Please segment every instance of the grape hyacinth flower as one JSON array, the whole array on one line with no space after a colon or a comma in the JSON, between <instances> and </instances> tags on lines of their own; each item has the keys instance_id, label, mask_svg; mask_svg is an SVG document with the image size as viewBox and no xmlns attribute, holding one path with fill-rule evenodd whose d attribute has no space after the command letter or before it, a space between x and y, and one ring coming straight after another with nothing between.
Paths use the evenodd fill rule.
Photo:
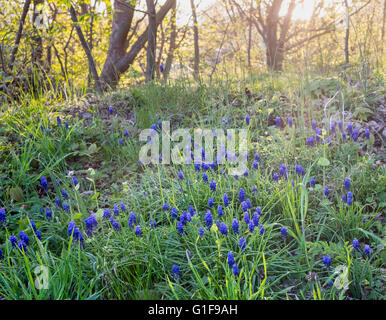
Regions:
<instances>
[{"instance_id":1,"label":"grape hyacinth flower","mask_svg":"<svg viewBox=\"0 0 386 320\"><path fill-rule=\"evenodd\" d=\"M348 192L347 197L347 203L348 205L352 205L353 198L353 194L350 192Z\"/></svg>"},{"instance_id":2,"label":"grape hyacinth flower","mask_svg":"<svg viewBox=\"0 0 386 320\"><path fill-rule=\"evenodd\" d=\"M103 212L103 218L106 219L110 219L111 217L111 213L109 209L104 209Z\"/></svg>"},{"instance_id":3,"label":"grape hyacinth flower","mask_svg":"<svg viewBox=\"0 0 386 320\"><path fill-rule=\"evenodd\" d=\"M366 138L369 139L370 137L370 133L369 129L366 129L365 134Z\"/></svg>"},{"instance_id":4,"label":"grape hyacinth flower","mask_svg":"<svg viewBox=\"0 0 386 320\"><path fill-rule=\"evenodd\" d=\"M359 252L359 241L355 238L354 237L352 244L354 249Z\"/></svg>"},{"instance_id":5,"label":"grape hyacinth flower","mask_svg":"<svg viewBox=\"0 0 386 320\"><path fill-rule=\"evenodd\" d=\"M119 207L118 206L114 206L113 211L114 215L117 216L119 215Z\"/></svg>"},{"instance_id":6,"label":"grape hyacinth flower","mask_svg":"<svg viewBox=\"0 0 386 320\"><path fill-rule=\"evenodd\" d=\"M352 134L353 141L356 142L358 139L358 131L359 130L355 129Z\"/></svg>"},{"instance_id":7,"label":"grape hyacinth flower","mask_svg":"<svg viewBox=\"0 0 386 320\"><path fill-rule=\"evenodd\" d=\"M323 255L323 264L328 268L330 267L331 263L331 258L327 253L324 257Z\"/></svg>"},{"instance_id":8,"label":"grape hyacinth flower","mask_svg":"<svg viewBox=\"0 0 386 320\"><path fill-rule=\"evenodd\" d=\"M136 216L134 212L130 212L128 222L130 228L133 228L134 224L136 224Z\"/></svg>"},{"instance_id":9,"label":"grape hyacinth flower","mask_svg":"<svg viewBox=\"0 0 386 320\"><path fill-rule=\"evenodd\" d=\"M279 170L280 176L284 176L287 181L287 173L286 166L285 164L281 164L280 167L280 172Z\"/></svg>"},{"instance_id":10,"label":"grape hyacinth flower","mask_svg":"<svg viewBox=\"0 0 386 320\"><path fill-rule=\"evenodd\" d=\"M112 217L110 221L115 231L119 231L121 230L121 226L118 220L119 219L114 219Z\"/></svg>"},{"instance_id":11,"label":"grape hyacinth flower","mask_svg":"<svg viewBox=\"0 0 386 320\"><path fill-rule=\"evenodd\" d=\"M29 245L29 238L27 234L22 231L20 231L19 236L20 239L26 243L26 245Z\"/></svg>"},{"instance_id":12,"label":"grape hyacinth flower","mask_svg":"<svg viewBox=\"0 0 386 320\"><path fill-rule=\"evenodd\" d=\"M250 221L248 225L249 231L252 233L254 230L255 226L253 222L254 221Z\"/></svg>"},{"instance_id":13,"label":"grape hyacinth flower","mask_svg":"<svg viewBox=\"0 0 386 320\"><path fill-rule=\"evenodd\" d=\"M183 222L179 221L177 224L177 229L180 235L183 234L184 230L184 226Z\"/></svg>"},{"instance_id":14,"label":"grape hyacinth flower","mask_svg":"<svg viewBox=\"0 0 386 320\"><path fill-rule=\"evenodd\" d=\"M254 185L252 189L252 192L256 193L257 191L258 193L258 190L256 186Z\"/></svg>"},{"instance_id":15,"label":"grape hyacinth flower","mask_svg":"<svg viewBox=\"0 0 386 320\"><path fill-rule=\"evenodd\" d=\"M172 269L173 278L176 280L180 278L180 269L178 265L174 265L173 264Z\"/></svg>"},{"instance_id":16,"label":"grape hyacinth flower","mask_svg":"<svg viewBox=\"0 0 386 320\"><path fill-rule=\"evenodd\" d=\"M119 138L118 141L120 146L122 147L123 145L123 139Z\"/></svg>"},{"instance_id":17,"label":"grape hyacinth flower","mask_svg":"<svg viewBox=\"0 0 386 320\"><path fill-rule=\"evenodd\" d=\"M300 165L296 165L295 168L296 173L300 176L304 175L304 168Z\"/></svg>"},{"instance_id":18,"label":"grape hyacinth flower","mask_svg":"<svg viewBox=\"0 0 386 320\"><path fill-rule=\"evenodd\" d=\"M69 204L65 203L64 202L62 207L65 212L68 213L70 208Z\"/></svg>"},{"instance_id":19,"label":"grape hyacinth flower","mask_svg":"<svg viewBox=\"0 0 386 320\"><path fill-rule=\"evenodd\" d=\"M254 224L254 225L258 225L260 220L260 218L258 212L254 212L252 219Z\"/></svg>"},{"instance_id":20,"label":"grape hyacinth flower","mask_svg":"<svg viewBox=\"0 0 386 320\"><path fill-rule=\"evenodd\" d=\"M367 257L370 257L370 254L372 250L369 245L365 245L364 252Z\"/></svg>"},{"instance_id":21,"label":"grape hyacinth flower","mask_svg":"<svg viewBox=\"0 0 386 320\"><path fill-rule=\"evenodd\" d=\"M202 238L205 232L203 228L201 227L199 227L198 230L198 232L201 238Z\"/></svg>"},{"instance_id":22,"label":"grape hyacinth flower","mask_svg":"<svg viewBox=\"0 0 386 320\"><path fill-rule=\"evenodd\" d=\"M308 138L307 138L306 142L307 146L311 147L314 146L314 137L312 136Z\"/></svg>"},{"instance_id":23,"label":"grape hyacinth flower","mask_svg":"<svg viewBox=\"0 0 386 320\"><path fill-rule=\"evenodd\" d=\"M275 122L277 128L280 128L280 121L281 121L280 117L276 117Z\"/></svg>"},{"instance_id":24,"label":"grape hyacinth flower","mask_svg":"<svg viewBox=\"0 0 386 320\"><path fill-rule=\"evenodd\" d=\"M12 234L9 239L10 242L13 248L14 247L17 245L17 240L16 236Z\"/></svg>"},{"instance_id":25,"label":"grape hyacinth flower","mask_svg":"<svg viewBox=\"0 0 386 320\"><path fill-rule=\"evenodd\" d=\"M142 232L140 226L137 225L135 228L135 233L137 237L141 237L142 236Z\"/></svg>"},{"instance_id":26,"label":"grape hyacinth flower","mask_svg":"<svg viewBox=\"0 0 386 320\"><path fill-rule=\"evenodd\" d=\"M232 268L233 274L236 276L240 275L239 274L239 270L236 264L234 264Z\"/></svg>"},{"instance_id":27,"label":"grape hyacinth flower","mask_svg":"<svg viewBox=\"0 0 386 320\"><path fill-rule=\"evenodd\" d=\"M259 226L259 228L260 234L263 235L265 230L264 231L264 227L261 223Z\"/></svg>"},{"instance_id":28,"label":"grape hyacinth flower","mask_svg":"<svg viewBox=\"0 0 386 320\"><path fill-rule=\"evenodd\" d=\"M276 171L273 175L273 180L276 182L278 182L279 178L279 176L277 172Z\"/></svg>"},{"instance_id":29,"label":"grape hyacinth flower","mask_svg":"<svg viewBox=\"0 0 386 320\"><path fill-rule=\"evenodd\" d=\"M209 198L208 200L208 204L210 208L212 208L214 204L214 199L213 198Z\"/></svg>"},{"instance_id":30,"label":"grape hyacinth flower","mask_svg":"<svg viewBox=\"0 0 386 320\"><path fill-rule=\"evenodd\" d=\"M223 209L221 205L219 205L217 211L217 213L219 217L223 216Z\"/></svg>"},{"instance_id":31,"label":"grape hyacinth flower","mask_svg":"<svg viewBox=\"0 0 386 320\"><path fill-rule=\"evenodd\" d=\"M75 241L83 242L83 236L81 232L79 230L74 221L71 221L68 226L68 234L71 238L71 235Z\"/></svg>"},{"instance_id":32,"label":"grape hyacinth flower","mask_svg":"<svg viewBox=\"0 0 386 320\"><path fill-rule=\"evenodd\" d=\"M258 163L255 159L253 162L253 167L256 171L258 168Z\"/></svg>"},{"instance_id":33,"label":"grape hyacinth flower","mask_svg":"<svg viewBox=\"0 0 386 320\"><path fill-rule=\"evenodd\" d=\"M342 130L343 132L343 125L341 121L338 121L338 126L341 132Z\"/></svg>"},{"instance_id":34,"label":"grape hyacinth flower","mask_svg":"<svg viewBox=\"0 0 386 320\"><path fill-rule=\"evenodd\" d=\"M312 129L315 131L317 127L317 124L315 120L313 120L311 121Z\"/></svg>"},{"instance_id":35,"label":"grape hyacinth flower","mask_svg":"<svg viewBox=\"0 0 386 320\"><path fill-rule=\"evenodd\" d=\"M156 228L157 225L155 220L153 219L152 218L150 222L150 226L152 229Z\"/></svg>"},{"instance_id":36,"label":"grape hyacinth flower","mask_svg":"<svg viewBox=\"0 0 386 320\"><path fill-rule=\"evenodd\" d=\"M228 197L226 193L224 193L223 198L224 206L227 207L228 207L229 203L229 201Z\"/></svg>"},{"instance_id":37,"label":"grape hyacinth flower","mask_svg":"<svg viewBox=\"0 0 386 320\"><path fill-rule=\"evenodd\" d=\"M233 219L232 223L232 227L234 234L238 234L239 232L239 221L238 223L237 219Z\"/></svg>"},{"instance_id":38,"label":"grape hyacinth flower","mask_svg":"<svg viewBox=\"0 0 386 320\"><path fill-rule=\"evenodd\" d=\"M248 209L248 206L246 202L247 201L244 201L241 203L242 209L245 213Z\"/></svg>"},{"instance_id":39,"label":"grape hyacinth flower","mask_svg":"<svg viewBox=\"0 0 386 320\"><path fill-rule=\"evenodd\" d=\"M248 212L245 212L244 217L244 222L248 225L250 221L250 217Z\"/></svg>"},{"instance_id":40,"label":"grape hyacinth flower","mask_svg":"<svg viewBox=\"0 0 386 320\"><path fill-rule=\"evenodd\" d=\"M169 210L169 207L167 203L164 203L162 207L163 211L165 211Z\"/></svg>"},{"instance_id":41,"label":"grape hyacinth flower","mask_svg":"<svg viewBox=\"0 0 386 320\"><path fill-rule=\"evenodd\" d=\"M330 127L330 131L333 135L335 132L335 123L331 123Z\"/></svg>"},{"instance_id":42,"label":"grape hyacinth flower","mask_svg":"<svg viewBox=\"0 0 386 320\"><path fill-rule=\"evenodd\" d=\"M206 173L204 172L202 176L203 182L206 183L208 182L208 177Z\"/></svg>"},{"instance_id":43,"label":"grape hyacinth flower","mask_svg":"<svg viewBox=\"0 0 386 320\"><path fill-rule=\"evenodd\" d=\"M129 133L127 129L124 130L124 135L126 138L129 137Z\"/></svg>"},{"instance_id":44,"label":"grape hyacinth flower","mask_svg":"<svg viewBox=\"0 0 386 320\"><path fill-rule=\"evenodd\" d=\"M342 196L342 202L345 203L347 202L346 197L346 196L344 193Z\"/></svg>"},{"instance_id":45,"label":"grape hyacinth flower","mask_svg":"<svg viewBox=\"0 0 386 320\"><path fill-rule=\"evenodd\" d=\"M34 230L35 234L37 230L35 222L31 220L30 223L30 227Z\"/></svg>"},{"instance_id":46,"label":"grape hyacinth flower","mask_svg":"<svg viewBox=\"0 0 386 320\"><path fill-rule=\"evenodd\" d=\"M344 182L344 186L346 191L350 191L350 186L351 182L350 178L346 177Z\"/></svg>"},{"instance_id":47,"label":"grape hyacinth flower","mask_svg":"<svg viewBox=\"0 0 386 320\"><path fill-rule=\"evenodd\" d=\"M227 255L227 259L229 267L231 268L235 263L234 255L232 251L230 251Z\"/></svg>"},{"instance_id":48,"label":"grape hyacinth flower","mask_svg":"<svg viewBox=\"0 0 386 320\"><path fill-rule=\"evenodd\" d=\"M95 214L90 214L89 217L84 220L85 224L86 224L87 234L88 236L92 236L93 232L94 232L95 228L97 225L97 220Z\"/></svg>"},{"instance_id":49,"label":"grape hyacinth flower","mask_svg":"<svg viewBox=\"0 0 386 320\"><path fill-rule=\"evenodd\" d=\"M66 191L67 190L62 189L64 190L61 190L61 193L64 199L67 200L69 199L68 195Z\"/></svg>"},{"instance_id":50,"label":"grape hyacinth flower","mask_svg":"<svg viewBox=\"0 0 386 320\"><path fill-rule=\"evenodd\" d=\"M228 229L227 225L223 222L221 222L219 228L220 233L223 235L227 235L228 233Z\"/></svg>"},{"instance_id":51,"label":"grape hyacinth flower","mask_svg":"<svg viewBox=\"0 0 386 320\"><path fill-rule=\"evenodd\" d=\"M287 237L287 234L288 232L286 227L284 225L283 228L282 226L280 230L281 234L281 237L284 241Z\"/></svg>"},{"instance_id":52,"label":"grape hyacinth flower","mask_svg":"<svg viewBox=\"0 0 386 320\"><path fill-rule=\"evenodd\" d=\"M60 128L62 125L62 121L60 117L61 116L57 116L57 124Z\"/></svg>"},{"instance_id":53,"label":"grape hyacinth flower","mask_svg":"<svg viewBox=\"0 0 386 320\"><path fill-rule=\"evenodd\" d=\"M114 111L113 107L111 106L109 106L108 111L110 115L112 115Z\"/></svg>"},{"instance_id":54,"label":"grape hyacinth flower","mask_svg":"<svg viewBox=\"0 0 386 320\"><path fill-rule=\"evenodd\" d=\"M213 223L213 217L210 211L211 210L207 210L207 212L205 216L205 220L207 228L210 229L212 227Z\"/></svg>"},{"instance_id":55,"label":"grape hyacinth flower","mask_svg":"<svg viewBox=\"0 0 386 320\"><path fill-rule=\"evenodd\" d=\"M353 134L353 124L351 123L350 122L347 126L348 133L351 135Z\"/></svg>"},{"instance_id":56,"label":"grape hyacinth flower","mask_svg":"<svg viewBox=\"0 0 386 320\"><path fill-rule=\"evenodd\" d=\"M122 212L125 212L126 211L126 207L124 203L122 202L121 201L120 207Z\"/></svg>"},{"instance_id":57,"label":"grape hyacinth flower","mask_svg":"<svg viewBox=\"0 0 386 320\"><path fill-rule=\"evenodd\" d=\"M25 252L26 250L27 244L22 240L21 239L18 243L18 246L19 250Z\"/></svg>"},{"instance_id":58,"label":"grape hyacinth flower","mask_svg":"<svg viewBox=\"0 0 386 320\"><path fill-rule=\"evenodd\" d=\"M3 252L1 248L0 250L0 260L4 259L3 258Z\"/></svg>"},{"instance_id":59,"label":"grape hyacinth flower","mask_svg":"<svg viewBox=\"0 0 386 320\"><path fill-rule=\"evenodd\" d=\"M246 202L249 209L251 209L252 208L250 199L248 197L246 201Z\"/></svg>"},{"instance_id":60,"label":"grape hyacinth flower","mask_svg":"<svg viewBox=\"0 0 386 320\"><path fill-rule=\"evenodd\" d=\"M171 215L173 219L176 219L178 216L178 211L174 206L171 211Z\"/></svg>"},{"instance_id":61,"label":"grape hyacinth flower","mask_svg":"<svg viewBox=\"0 0 386 320\"><path fill-rule=\"evenodd\" d=\"M246 245L246 239L243 237L242 236L239 240L239 246L243 253L245 251Z\"/></svg>"},{"instance_id":62,"label":"grape hyacinth flower","mask_svg":"<svg viewBox=\"0 0 386 320\"><path fill-rule=\"evenodd\" d=\"M75 187L76 186L78 185L78 181L76 177L74 175L72 178L72 181Z\"/></svg>"},{"instance_id":63,"label":"grape hyacinth flower","mask_svg":"<svg viewBox=\"0 0 386 320\"><path fill-rule=\"evenodd\" d=\"M243 202L245 199L245 192L242 187L241 189L240 187L239 194L239 198L240 202Z\"/></svg>"},{"instance_id":64,"label":"grape hyacinth flower","mask_svg":"<svg viewBox=\"0 0 386 320\"><path fill-rule=\"evenodd\" d=\"M184 176L182 171L179 171L178 174L178 178L181 180L183 180Z\"/></svg>"},{"instance_id":65,"label":"grape hyacinth flower","mask_svg":"<svg viewBox=\"0 0 386 320\"><path fill-rule=\"evenodd\" d=\"M325 197L328 197L329 193L329 191L328 187L325 187L324 191Z\"/></svg>"},{"instance_id":66,"label":"grape hyacinth flower","mask_svg":"<svg viewBox=\"0 0 386 320\"><path fill-rule=\"evenodd\" d=\"M43 188L45 191L46 193L48 190L48 184L46 179L43 175L43 177L41 177L41 184Z\"/></svg>"},{"instance_id":67,"label":"grape hyacinth flower","mask_svg":"<svg viewBox=\"0 0 386 320\"><path fill-rule=\"evenodd\" d=\"M1 224L5 224L6 222L6 213L4 208L0 208L0 222Z\"/></svg>"},{"instance_id":68,"label":"grape hyacinth flower","mask_svg":"<svg viewBox=\"0 0 386 320\"><path fill-rule=\"evenodd\" d=\"M45 213L45 214L47 218L47 219L51 219L52 217L52 213L50 209L48 208L46 208Z\"/></svg>"},{"instance_id":69,"label":"grape hyacinth flower","mask_svg":"<svg viewBox=\"0 0 386 320\"><path fill-rule=\"evenodd\" d=\"M310 181L311 188L312 186L314 189L316 182L315 178L311 178Z\"/></svg>"},{"instance_id":70,"label":"grape hyacinth flower","mask_svg":"<svg viewBox=\"0 0 386 320\"><path fill-rule=\"evenodd\" d=\"M245 116L245 119L246 125L249 125L250 121L250 118L248 114Z\"/></svg>"}]
</instances>

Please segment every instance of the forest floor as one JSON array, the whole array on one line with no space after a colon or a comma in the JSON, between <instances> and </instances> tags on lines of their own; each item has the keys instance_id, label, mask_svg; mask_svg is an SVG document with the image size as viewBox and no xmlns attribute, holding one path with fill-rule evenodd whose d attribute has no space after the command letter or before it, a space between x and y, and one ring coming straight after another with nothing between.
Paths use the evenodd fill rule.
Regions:
<instances>
[{"instance_id":1,"label":"forest floor","mask_svg":"<svg viewBox=\"0 0 386 320\"><path fill-rule=\"evenodd\" d=\"M35 97L26 95L18 101L0 106L0 262L0 299L384 299L386 251L384 247L386 194L385 156L386 110L384 76L375 73L364 82L360 78L345 82L337 78L315 77L309 80L265 74L243 81L218 81L212 84L193 84L183 81L172 84L148 84L120 90L98 97L90 95L68 101L46 94ZM143 144L138 137L143 129L153 128L153 136L162 134L159 121L170 121L172 132L179 128L196 129L248 129L248 170L237 176L226 174L231 164L205 163L198 165L143 165L138 157Z\"/></svg>"}]
</instances>

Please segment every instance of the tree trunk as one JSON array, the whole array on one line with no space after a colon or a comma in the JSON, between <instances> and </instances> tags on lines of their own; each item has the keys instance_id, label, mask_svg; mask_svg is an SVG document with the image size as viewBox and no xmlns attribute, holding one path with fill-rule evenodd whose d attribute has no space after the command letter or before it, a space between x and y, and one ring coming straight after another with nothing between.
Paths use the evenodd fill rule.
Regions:
<instances>
[{"instance_id":1,"label":"tree trunk","mask_svg":"<svg viewBox=\"0 0 386 320\"><path fill-rule=\"evenodd\" d=\"M128 52L125 51L125 45L126 39L131 23L130 15L134 13L134 8L126 3L122 4L121 1L115 0L114 3L114 9L115 9L110 39L109 48L101 76L101 80L105 83L103 87L105 90L108 86L115 87L118 83L121 74L123 73L131 66L138 54L146 44L148 37L148 28L138 37L137 41L133 44ZM159 25L175 2L177 0L167 0L156 15L156 24Z\"/></svg>"},{"instance_id":2,"label":"tree trunk","mask_svg":"<svg viewBox=\"0 0 386 320\"><path fill-rule=\"evenodd\" d=\"M269 69L273 71L280 71L282 67L283 53L279 51L278 40L278 36L279 12L282 4L282 0L273 0L272 5L268 9L268 13L265 32L266 34L266 53L267 65Z\"/></svg>"},{"instance_id":3,"label":"tree trunk","mask_svg":"<svg viewBox=\"0 0 386 320\"><path fill-rule=\"evenodd\" d=\"M193 19L194 43L194 53L195 51L194 60L194 76L197 80L199 76L199 65L200 61L199 50L199 44L198 27L198 23L195 5L194 0L190 0L191 7Z\"/></svg>"},{"instance_id":4,"label":"tree trunk","mask_svg":"<svg viewBox=\"0 0 386 320\"><path fill-rule=\"evenodd\" d=\"M247 54L248 68L251 69L251 54L252 36L252 18L253 4L253 0L251 0L250 7L250 11L248 25L248 43Z\"/></svg>"},{"instance_id":5,"label":"tree trunk","mask_svg":"<svg viewBox=\"0 0 386 320\"><path fill-rule=\"evenodd\" d=\"M43 24L42 7L43 9L44 4L44 0L34 0L33 17L33 28L34 32L32 38L33 42L32 53L32 63L37 66L41 66L42 65L43 53L43 41L39 30Z\"/></svg>"},{"instance_id":6,"label":"tree trunk","mask_svg":"<svg viewBox=\"0 0 386 320\"><path fill-rule=\"evenodd\" d=\"M146 77L146 81L153 81L155 74L156 56L155 58L156 52L156 45L157 29L156 16L154 0L146 0L147 6L149 24L148 25L148 41L147 56Z\"/></svg>"},{"instance_id":7,"label":"tree trunk","mask_svg":"<svg viewBox=\"0 0 386 320\"><path fill-rule=\"evenodd\" d=\"M91 53L90 49L81 29L78 23L78 21L74 7L71 4L70 8L70 12L71 18L75 26L76 31L78 35L79 39L87 57L89 68L90 71L93 77L95 83L95 87L99 93L102 92L101 86L96 68L94 60Z\"/></svg>"},{"instance_id":8,"label":"tree trunk","mask_svg":"<svg viewBox=\"0 0 386 320\"><path fill-rule=\"evenodd\" d=\"M117 64L126 54L125 47L126 41L132 22L134 14L135 5L133 6L118 0L114 1L114 13L112 25L112 29L109 41L109 46L106 60L103 67L101 78L105 84L115 87L119 80L121 74L118 69Z\"/></svg>"},{"instance_id":9,"label":"tree trunk","mask_svg":"<svg viewBox=\"0 0 386 320\"><path fill-rule=\"evenodd\" d=\"M168 76L169 76L173 59L176 45L177 32L176 27L176 4L175 2L172 8L171 26L172 30L171 35L169 49L163 73L163 80L167 80Z\"/></svg>"},{"instance_id":10,"label":"tree trunk","mask_svg":"<svg viewBox=\"0 0 386 320\"><path fill-rule=\"evenodd\" d=\"M22 37L23 29L26 17L27 14L31 3L31 0L26 0L24 4L22 14L20 19L19 26L18 30L16 34L15 43L11 53L11 57L9 62L8 67L10 70L10 72L12 72L13 66L16 56L21 38Z\"/></svg>"},{"instance_id":11,"label":"tree trunk","mask_svg":"<svg viewBox=\"0 0 386 320\"><path fill-rule=\"evenodd\" d=\"M348 1L346 0L344 0L345 8L346 27L345 42L345 50L344 48L345 56L345 67L348 67L349 65L349 10Z\"/></svg>"}]
</instances>

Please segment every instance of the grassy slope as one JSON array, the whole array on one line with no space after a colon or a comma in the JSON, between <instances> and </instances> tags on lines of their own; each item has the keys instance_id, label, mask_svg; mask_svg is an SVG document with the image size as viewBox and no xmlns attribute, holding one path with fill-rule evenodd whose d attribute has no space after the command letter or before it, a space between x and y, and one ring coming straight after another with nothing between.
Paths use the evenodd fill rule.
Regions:
<instances>
[{"instance_id":1,"label":"grassy slope","mask_svg":"<svg viewBox=\"0 0 386 320\"><path fill-rule=\"evenodd\" d=\"M0 229L0 244L4 257L0 262L0 295L7 299L27 298L82 299L104 298L135 299L153 298L210 299L336 299L340 298L371 299L384 299L384 246L385 168L377 164L383 156L373 151L374 134L368 141L361 130L357 143L351 138L344 142L336 123L336 134L331 134L329 121L342 107L341 96L323 111L323 96L331 97L341 84L346 110L353 113L361 102L376 101L384 92L383 77L372 79L365 89L357 90L334 79L317 79L306 81L294 78L274 78L269 75L251 79L248 83L219 81L211 86L192 86L187 83L168 85L146 85L128 90L122 90L85 104L76 114L66 102L24 96L19 105L4 106L1 118L0 206L6 209L7 221ZM141 167L138 163L139 131L160 120L170 120L173 128L246 128L244 117L248 113L251 119L249 127L249 174L236 179L214 170L207 170L209 181L216 180L217 188L214 193L193 166L165 166ZM265 229L262 235L258 226L250 233L237 195L241 186L252 203L251 216L258 205L262 210L259 223ZM169 211L162 211L164 202L178 209L180 215L192 205L197 213L185 226L183 235L179 234ZM210 231L205 227L205 217L210 197L214 197L213 218L227 224L229 235L221 235L215 223ZM109 220L103 220L103 210L119 204L125 202L127 210L119 213L120 231L115 231ZM49 290L39 290L32 285L37 275L34 271L38 265L49 266ZM9 236L23 230L29 235L30 242L25 254L11 247ZM325 140L331 138L331 144L307 147L306 138L315 134L311 127L311 119L316 120ZM85 238L83 248L68 235L67 225L74 220ZM90 213L96 213L99 225L93 237L87 237L84 221ZM345 177L350 177L354 200L352 206L342 203ZM344 291L340 289L334 269L344 265L350 282ZM136 215L136 224L141 227L143 237L137 237L127 221L132 210ZM227 253L233 251L240 274L235 277L227 263ZM287 164L288 180L281 177L278 183L273 181L273 172L279 172L280 164ZM217 206L222 204L225 191L231 201L221 218L217 213ZM361 126L359 119L376 110L376 102L372 109L355 115L357 127ZM58 198L70 205L67 212L57 207L53 201ZM180 267L180 279L174 280L171 269L175 263ZM231 226L234 218L240 223L240 234L233 234ZM29 225L31 219L42 235L40 242ZM331 268L326 268L321 260L327 253L332 259ZM39 183L42 176L48 179L49 192L45 192ZM251 165L256 152L260 156L258 169L254 170ZM245 237L247 244L244 252L238 247L239 237ZM360 252L353 251L352 241L356 237L360 242ZM305 176L296 175L295 164L303 165ZM48 208L53 212L53 219L47 219L41 209ZM276 115L282 118L282 131L274 126ZM288 230L287 241L281 238L280 229L284 225ZM78 188L72 184L68 171L79 179ZM365 243L372 247L370 258L364 255ZM56 122L56 115L67 118L60 128ZM294 128L289 128L286 122L290 115L294 120ZM245 84L251 90L252 98L244 93ZM62 198L61 189L67 190L69 200ZM177 179L178 170L183 170L184 180ZM206 230L202 239L198 233L199 226ZM317 180L313 189L309 182L312 176ZM113 115L108 114L108 105L115 107ZM157 222L157 228L150 228L152 218ZM325 187L330 188L328 197L323 196ZM331 289L326 283L337 280ZM191 259L187 259L186 249L191 252ZM119 145L118 138L123 138L123 146ZM126 128L130 137L123 136Z\"/></svg>"}]
</instances>

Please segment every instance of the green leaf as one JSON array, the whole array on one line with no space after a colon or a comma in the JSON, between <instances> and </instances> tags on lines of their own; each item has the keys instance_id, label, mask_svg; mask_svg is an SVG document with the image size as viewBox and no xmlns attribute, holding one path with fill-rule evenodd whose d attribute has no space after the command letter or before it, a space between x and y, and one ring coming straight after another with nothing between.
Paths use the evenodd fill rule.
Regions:
<instances>
[{"instance_id":1,"label":"green leaf","mask_svg":"<svg viewBox=\"0 0 386 320\"><path fill-rule=\"evenodd\" d=\"M319 165L322 166L329 166L330 164L329 160L325 158L321 157L318 162Z\"/></svg>"},{"instance_id":2,"label":"green leaf","mask_svg":"<svg viewBox=\"0 0 386 320\"><path fill-rule=\"evenodd\" d=\"M23 200L23 192L21 188L19 187L14 187L9 189L9 195L13 201L14 200L16 202L22 202Z\"/></svg>"}]
</instances>

